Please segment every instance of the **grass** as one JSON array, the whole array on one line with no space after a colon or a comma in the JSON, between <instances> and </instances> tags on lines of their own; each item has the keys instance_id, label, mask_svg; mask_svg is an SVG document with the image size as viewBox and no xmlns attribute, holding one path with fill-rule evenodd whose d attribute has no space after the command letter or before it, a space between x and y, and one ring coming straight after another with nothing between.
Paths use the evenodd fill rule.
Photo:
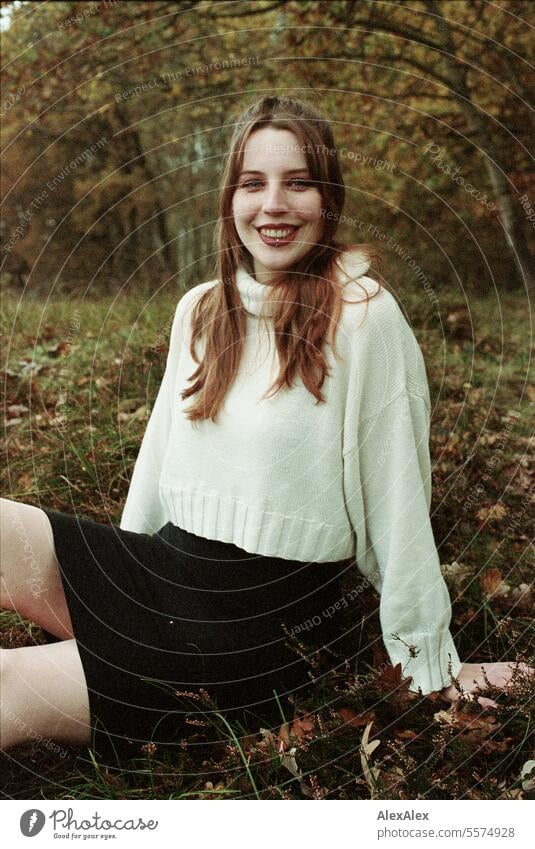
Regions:
<instances>
[{"instance_id":1,"label":"grass","mask_svg":"<svg viewBox=\"0 0 535 849\"><path fill-rule=\"evenodd\" d=\"M343 615L346 638L325 660L312 697L296 700L296 711L313 717L313 730L296 723L293 755L278 752L274 734L231 722L222 714L192 715L191 729L173 753L139 749L98 759L90 749L34 742L2 755L2 794L12 798L89 799L105 798L304 799L525 798L520 769L532 757L533 695L531 684L520 678L511 694L498 696L499 709L487 712L463 699L459 715L452 716L437 694L422 698L408 692L394 674L382 671L388 659L381 644L377 594L370 590L361 594ZM454 303L441 295L440 312L415 292L404 292L402 300L424 352L432 396L433 528L442 564L459 563L464 572L446 574L454 609L452 627L459 653L465 662L524 659L533 664L532 613L532 517L533 490L529 454L534 394L529 387L529 318L522 298L511 293L500 298L501 319L494 298L469 297L476 345L465 330L446 331L446 318ZM76 512L96 521L119 523L129 477L164 368L170 321L178 295L164 292L148 304L141 294L122 301L61 299L50 301L4 299L7 432L4 496L66 512ZM45 638L38 627L7 611L0 618L0 644L5 647L40 644ZM362 737L380 743L369 757L363 757ZM359 582L356 574L347 578L347 588Z\"/></svg>"}]
</instances>

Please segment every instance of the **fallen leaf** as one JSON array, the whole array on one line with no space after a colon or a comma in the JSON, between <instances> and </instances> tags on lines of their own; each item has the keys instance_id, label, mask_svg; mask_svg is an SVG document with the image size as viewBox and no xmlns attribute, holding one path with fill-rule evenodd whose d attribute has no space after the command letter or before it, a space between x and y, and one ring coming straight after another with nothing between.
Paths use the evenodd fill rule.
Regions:
<instances>
[{"instance_id":1,"label":"fallen leaf","mask_svg":"<svg viewBox=\"0 0 535 849\"><path fill-rule=\"evenodd\" d=\"M493 714L479 713L474 713L470 710L464 710L460 703L454 702L448 711L440 711L434 715L435 720L451 726L458 729L459 737L463 742L470 743L481 744L489 742L486 738L490 735L494 735L501 728L501 724L497 722L496 718Z\"/></svg>"},{"instance_id":2,"label":"fallen leaf","mask_svg":"<svg viewBox=\"0 0 535 849\"><path fill-rule=\"evenodd\" d=\"M521 770L520 776L522 780L522 786L523 790L530 792L535 790L535 760L528 760L523 766Z\"/></svg>"},{"instance_id":3,"label":"fallen leaf","mask_svg":"<svg viewBox=\"0 0 535 849\"><path fill-rule=\"evenodd\" d=\"M391 695L396 702L401 705L417 696L408 690L412 681L412 676L402 677L402 667L401 662L393 666L388 664L381 674L375 681L374 685L379 692Z\"/></svg>"},{"instance_id":4,"label":"fallen leaf","mask_svg":"<svg viewBox=\"0 0 535 849\"><path fill-rule=\"evenodd\" d=\"M399 739L404 740L409 740L417 738L418 736L416 732L410 729L403 730L394 730L394 736Z\"/></svg>"},{"instance_id":5,"label":"fallen leaf","mask_svg":"<svg viewBox=\"0 0 535 849\"><path fill-rule=\"evenodd\" d=\"M496 752L501 753L505 753L511 751L513 739L512 737L507 737L498 741L490 739L485 742L481 750L484 753L491 754Z\"/></svg>"},{"instance_id":6,"label":"fallen leaf","mask_svg":"<svg viewBox=\"0 0 535 849\"><path fill-rule=\"evenodd\" d=\"M527 584L523 583L517 587L512 589L509 595L511 606L514 606L517 612L528 613L532 610L534 605L533 592L533 587Z\"/></svg>"},{"instance_id":7,"label":"fallen leaf","mask_svg":"<svg viewBox=\"0 0 535 849\"><path fill-rule=\"evenodd\" d=\"M315 730L315 723L313 714L305 714L301 716L297 716L293 719L291 728L288 723L284 723L280 728L277 737L277 747L278 751L284 751L290 747L292 739L312 738Z\"/></svg>"},{"instance_id":8,"label":"fallen leaf","mask_svg":"<svg viewBox=\"0 0 535 849\"><path fill-rule=\"evenodd\" d=\"M291 735L299 738L308 736L315 731L315 724L313 716L310 713L301 717L295 717L292 723L291 731Z\"/></svg>"},{"instance_id":9,"label":"fallen leaf","mask_svg":"<svg viewBox=\"0 0 535 849\"><path fill-rule=\"evenodd\" d=\"M360 754L362 769L370 789L372 798L376 796L376 787L380 772L379 768L370 765L369 760L374 751L380 744L380 740L376 739L369 743L369 736L373 722L369 722L363 734L360 746Z\"/></svg>"},{"instance_id":10,"label":"fallen leaf","mask_svg":"<svg viewBox=\"0 0 535 849\"><path fill-rule=\"evenodd\" d=\"M131 413L125 412L118 412L118 422L125 422L141 420L142 421L146 420L149 416L148 412L148 408L145 404Z\"/></svg>"},{"instance_id":11,"label":"fallen leaf","mask_svg":"<svg viewBox=\"0 0 535 849\"><path fill-rule=\"evenodd\" d=\"M463 303L458 306L451 308L446 317L446 325L451 335L459 339L473 340L473 327L469 310Z\"/></svg>"},{"instance_id":12,"label":"fallen leaf","mask_svg":"<svg viewBox=\"0 0 535 849\"><path fill-rule=\"evenodd\" d=\"M131 413L140 407L144 403L145 399L142 397L136 397L132 398L126 398L121 400L118 404L118 410L121 412L126 412Z\"/></svg>"},{"instance_id":13,"label":"fallen leaf","mask_svg":"<svg viewBox=\"0 0 535 849\"><path fill-rule=\"evenodd\" d=\"M357 714L349 707L343 707L336 710L336 712L342 720L344 725L348 725L352 727L360 727L367 724L375 719L375 712L373 711L362 714Z\"/></svg>"},{"instance_id":14,"label":"fallen leaf","mask_svg":"<svg viewBox=\"0 0 535 849\"><path fill-rule=\"evenodd\" d=\"M452 564L441 564L441 570L442 574L452 585L457 586L461 584L465 580L471 576L473 571L471 567L454 561Z\"/></svg>"},{"instance_id":15,"label":"fallen leaf","mask_svg":"<svg viewBox=\"0 0 535 849\"><path fill-rule=\"evenodd\" d=\"M441 710L434 714L435 721L443 723L443 724L452 725L454 724L454 719L452 713L449 711Z\"/></svg>"},{"instance_id":16,"label":"fallen leaf","mask_svg":"<svg viewBox=\"0 0 535 849\"><path fill-rule=\"evenodd\" d=\"M296 749L293 747L285 753L281 755L281 765L290 771L299 783L302 794L309 798L313 798L314 794L311 788L303 779L302 773L297 764L295 757Z\"/></svg>"},{"instance_id":17,"label":"fallen leaf","mask_svg":"<svg viewBox=\"0 0 535 849\"><path fill-rule=\"evenodd\" d=\"M7 412L8 418L19 418L23 413L28 412L28 407L23 404L12 404L7 407Z\"/></svg>"},{"instance_id":18,"label":"fallen leaf","mask_svg":"<svg viewBox=\"0 0 535 849\"><path fill-rule=\"evenodd\" d=\"M470 606L467 610L462 613L455 614L454 620L455 624L462 625L466 624L471 621L477 618L478 614L474 608Z\"/></svg>"},{"instance_id":19,"label":"fallen leaf","mask_svg":"<svg viewBox=\"0 0 535 849\"><path fill-rule=\"evenodd\" d=\"M475 516L483 522L494 520L499 520L506 516L508 512L506 507L501 502L487 507L483 507L478 510Z\"/></svg>"},{"instance_id":20,"label":"fallen leaf","mask_svg":"<svg viewBox=\"0 0 535 849\"><path fill-rule=\"evenodd\" d=\"M510 591L511 587L503 581L501 573L499 569L495 567L488 568L479 580L484 594L487 598L504 596Z\"/></svg>"}]
</instances>

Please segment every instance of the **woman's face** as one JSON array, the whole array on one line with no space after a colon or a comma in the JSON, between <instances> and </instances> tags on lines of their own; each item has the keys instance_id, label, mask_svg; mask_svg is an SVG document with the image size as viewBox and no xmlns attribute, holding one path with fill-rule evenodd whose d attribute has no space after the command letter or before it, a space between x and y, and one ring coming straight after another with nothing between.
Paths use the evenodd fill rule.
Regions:
<instances>
[{"instance_id":1,"label":"woman's face","mask_svg":"<svg viewBox=\"0 0 535 849\"><path fill-rule=\"evenodd\" d=\"M322 197L317 183L307 183L311 178L299 140L291 131L267 127L251 133L245 148L242 169L232 201L234 221L240 239L253 258L255 279L265 283L276 280L279 275L307 254L320 239L323 230Z\"/></svg>"}]
</instances>

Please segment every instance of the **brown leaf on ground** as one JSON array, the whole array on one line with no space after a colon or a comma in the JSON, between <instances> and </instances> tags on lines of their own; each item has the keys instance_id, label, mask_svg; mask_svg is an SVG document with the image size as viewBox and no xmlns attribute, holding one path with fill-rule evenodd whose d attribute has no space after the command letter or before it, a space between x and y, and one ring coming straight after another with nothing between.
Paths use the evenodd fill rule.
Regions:
<instances>
[{"instance_id":1,"label":"brown leaf on ground","mask_svg":"<svg viewBox=\"0 0 535 849\"><path fill-rule=\"evenodd\" d=\"M364 726L376 718L374 710L361 714L357 714L351 707L343 707L336 710L336 712L341 719L344 726L348 725L354 727L359 727Z\"/></svg>"},{"instance_id":2,"label":"brown leaf on ground","mask_svg":"<svg viewBox=\"0 0 535 849\"><path fill-rule=\"evenodd\" d=\"M470 606L467 610L462 613L456 614L454 618L454 623L458 625L463 625L467 623L477 619L478 614L474 607Z\"/></svg>"},{"instance_id":3,"label":"brown leaf on ground","mask_svg":"<svg viewBox=\"0 0 535 849\"><path fill-rule=\"evenodd\" d=\"M496 504L481 508L477 511L476 516L481 522L493 521L497 521L505 517L508 512L506 507L500 503L496 503Z\"/></svg>"},{"instance_id":4,"label":"brown leaf on ground","mask_svg":"<svg viewBox=\"0 0 535 849\"><path fill-rule=\"evenodd\" d=\"M485 742L481 750L483 753L490 754L495 752L502 753L506 753L511 751L513 737L507 737L499 741L490 739Z\"/></svg>"},{"instance_id":5,"label":"brown leaf on ground","mask_svg":"<svg viewBox=\"0 0 535 849\"><path fill-rule=\"evenodd\" d=\"M483 593L487 598L506 595L511 589L509 585L504 582L500 571L497 567L492 567L487 569L480 579L480 583Z\"/></svg>"},{"instance_id":6,"label":"brown leaf on ground","mask_svg":"<svg viewBox=\"0 0 535 849\"><path fill-rule=\"evenodd\" d=\"M500 751L501 742L488 741L486 738L497 733L501 727L494 715L484 712L475 714L470 710L465 710L457 703L453 703L448 711L442 710L434 714L435 721L449 725L458 730L463 742L478 744L493 744L498 747L493 751Z\"/></svg>"},{"instance_id":7,"label":"brown leaf on ground","mask_svg":"<svg viewBox=\"0 0 535 849\"><path fill-rule=\"evenodd\" d=\"M426 699L432 702L443 702L444 698L444 697L441 691L433 691L427 694L426 695Z\"/></svg>"},{"instance_id":8,"label":"brown leaf on ground","mask_svg":"<svg viewBox=\"0 0 535 849\"><path fill-rule=\"evenodd\" d=\"M396 738L402 740L409 740L417 738L418 734L414 731L410 729L406 729L402 730L395 729L393 733Z\"/></svg>"},{"instance_id":9,"label":"brown leaf on ground","mask_svg":"<svg viewBox=\"0 0 535 849\"><path fill-rule=\"evenodd\" d=\"M406 692L412 681L412 676L402 677L402 667L401 662L394 666L390 665L385 668L375 681L375 685L380 692L389 693L395 693L395 696L406 695Z\"/></svg>"},{"instance_id":10,"label":"brown leaf on ground","mask_svg":"<svg viewBox=\"0 0 535 849\"><path fill-rule=\"evenodd\" d=\"M314 736L315 728L315 720L313 714L306 714L299 717L295 717L290 728L289 723L284 723L280 728L277 737L277 747L279 751L285 751L294 743L296 739L310 739Z\"/></svg>"}]
</instances>

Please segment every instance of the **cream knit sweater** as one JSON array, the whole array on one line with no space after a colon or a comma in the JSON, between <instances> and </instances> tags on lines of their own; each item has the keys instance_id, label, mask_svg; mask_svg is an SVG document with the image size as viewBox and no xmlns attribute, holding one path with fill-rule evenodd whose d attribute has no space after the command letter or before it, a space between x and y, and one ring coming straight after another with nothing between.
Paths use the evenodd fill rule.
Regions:
<instances>
[{"instance_id":1,"label":"cream knit sweater","mask_svg":"<svg viewBox=\"0 0 535 849\"><path fill-rule=\"evenodd\" d=\"M326 404L318 404L297 375L292 390L283 389L270 399L259 400L279 372L270 320L269 288L239 268L236 281L248 316L247 336L239 372L226 397L217 425L205 419L194 428L182 411L193 402L179 395L196 366L189 353L189 316L197 296L219 282L215 279L194 287L180 299L173 322L166 369L136 461L120 525L122 529L153 534L169 521L198 536L232 543L248 552L300 561L338 561L354 556L361 574L380 594L380 615L384 643L393 664L401 662L404 675L413 675L411 690L427 693L449 686L448 654L454 676L462 667L449 628L452 608L441 570L429 516L431 497L431 473L429 449L430 398L423 355L394 297L385 288L365 306L361 283L371 295L378 285L364 274L369 266L357 252L344 254L344 269L358 284L342 276L345 300L362 302L344 304L336 340L342 360L336 361L329 345L323 348L332 372L323 385Z\"/></svg>"}]
</instances>

